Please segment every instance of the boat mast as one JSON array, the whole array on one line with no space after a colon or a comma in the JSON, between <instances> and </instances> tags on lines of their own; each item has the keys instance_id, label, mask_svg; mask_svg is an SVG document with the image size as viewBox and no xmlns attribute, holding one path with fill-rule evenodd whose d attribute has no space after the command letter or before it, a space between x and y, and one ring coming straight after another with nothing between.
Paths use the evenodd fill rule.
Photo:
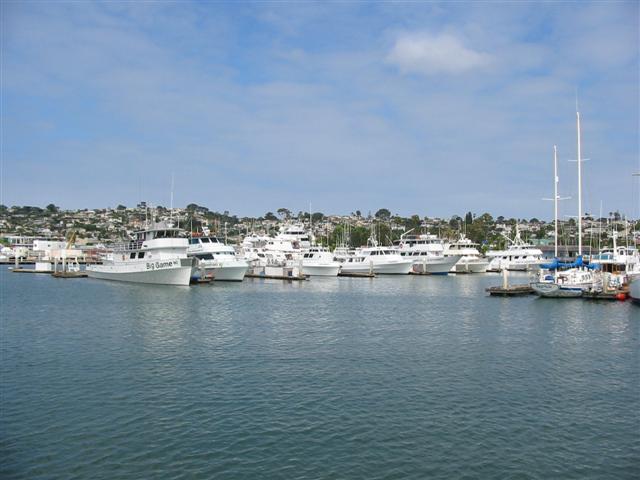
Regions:
<instances>
[{"instance_id":1,"label":"boat mast","mask_svg":"<svg viewBox=\"0 0 640 480\"><path fill-rule=\"evenodd\" d=\"M309 222L310 220L309 227L309 242L310 246L314 244L313 239L312 217L311 208L311 202L309 202Z\"/></svg>"},{"instance_id":2,"label":"boat mast","mask_svg":"<svg viewBox=\"0 0 640 480\"><path fill-rule=\"evenodd\" d=\"M171 181L171 185L170 204L170 221L172 225L173 210L173 206L174 188L174 175L172 172Z\"/></svg>"},{"instance_id":3,"label":"boat mast","mask_svg":"<svg viewBox=\"0 0 640 480\"><path fill-rule=\"evenodd\" d=\"M580 116L579 111L576 111L577 125L577 152L578 156L577 160L578 166L578 255L582 256L582 190L581 165L582 161L581 156L581 141L580 120Z\"/></svg>"},{"instance_id":4,"label":"boat mast","mask_svg":"<svg viewBox=\"0 0 640 480\"><path fill-rule=\"evenodd\" d=\"M557 167L557 148L555 144L553 148L554 150L554 214L555 232L554 236L555 240L555 247L554 254L555 258L558 258L558 183L559 181Z\"/></svg>"}]
</instances>

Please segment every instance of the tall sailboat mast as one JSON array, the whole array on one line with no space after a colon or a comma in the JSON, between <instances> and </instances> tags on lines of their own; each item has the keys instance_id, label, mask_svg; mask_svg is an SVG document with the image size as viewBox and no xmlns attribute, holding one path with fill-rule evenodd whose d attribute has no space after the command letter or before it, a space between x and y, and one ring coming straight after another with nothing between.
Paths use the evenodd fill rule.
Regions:
<instances>
[{"instance_id":1,"label":"tall sailboat mast","mask_svg":"<svg viewBox=\"0 0 640 480\"><path fill-rule=\"evenodd\" d=\"M557 148L555 144L553 148L554 150L554 208L555 230L554 238L555 240L555 245L554 256L557 260L558 256L558 183L559 181L557 167Z\"/></svg>"},{"instance_id":2,"label":"tall sailboat mast","mask_svg":"<svg viewBox=\"0 0 640 480\"><path fill-rule=\"evenodd\" d=\"M580 120L580 116L579 111L576 111L577 125L577 148L578 180L578 255L582 255L582 189L581 166L582 162L581 155L581 139Z\"/></svg>"}]
</instances>

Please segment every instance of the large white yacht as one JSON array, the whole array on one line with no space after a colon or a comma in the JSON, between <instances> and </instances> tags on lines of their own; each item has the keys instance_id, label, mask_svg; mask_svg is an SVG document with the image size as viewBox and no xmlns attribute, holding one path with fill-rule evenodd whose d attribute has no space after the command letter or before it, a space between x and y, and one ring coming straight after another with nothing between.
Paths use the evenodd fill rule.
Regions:
<instances>
[{"instance_id":1,"label":"large white yacht","mask_svg":"<svg viewBox=\"0 0 640 480\"><path fill-rule=\"evenodd\" d=\"M444 251L444 257L458 256L462 256L455 264L450 271L454 273L486 273L489 261L481 256L478 249L479 244L474 243L462 233L457 241L447 244Z\"/></svg>"},{"instance_id":2,"label":"large white yacht","mask_svg":"<svg viewBox=\"0 0 640 480\"><path fill-rule=\"evenodd\" d=\"M524 271L537 270L540 264L544 262L543 257L543 252L538 248L523 241L517 228L516 229L516 234L513 240L506 237L511 243L506 250L495 250L487 252L487 257L490 259L487 271L498 272L505 269L511 271Z\"/></svg>"},{"instance_id":3,"label":"large white yacht","mask_svg":"<svg viewBox=\"0 0 640 480\"><path fill-rule=\"evenodd\" d=\"M446 257L444 253L445 250L443 242L435 235L427 234L411 235L403 234L400 239L393 242L394 248L402 257L411 261L413 271L417 273L433 274L445 275L449 273L463 255L455 254Z\"/></svg>"},{"instance_id":4,"label":"large white yacht","mask_svg":"<svg viewBox=\"0 0 640 480\"><path fill-rule=\"evenodd\" d=\"M408 274L411 270L414 261L403 258L396 250L389 247L383 247L377 246L376 240L371 240L371 246L364 247L356 250L355 254L347 258L342 264L341 271L345 273L363 273L386 274Z\"/></svg>"},{"instance_id":5,"label":"large white yacht","mask_svg":"<svg viewBox=\"0 0 640 480\"><path fill-rule=\"evenodd\" d=\"M224 244L224 242L213 236L193 236L189 241L189 246L187 250L187 255L196 259L196 263L193 267L193 275L200 275L204 269L204 275L213 275L214 281L241 281L243 280L249 266L246 260L236 257L234 248Z\"/></svg>"},{"instance_id":6,"label":"large white yacht","mask_svg":"<svg viewBox=\"0 0 640 480\"><path fill-rule=\"evenodd\" d=\"M135 233L135 238L130 241L114 245L111 253L107 254L101 265L89 265L86 269L89 277L110 280L154 284L179 285L189 285L193 262L187 255L188 241L182 230L161 223Z\"/></svg>"},{"instance_id":7,"label":"large white yacht","mask_svg":"<svg viewBox=\"0 0 640 480\"><path fill-rule=\"evenodd\" d=\"M297 223L295 224L290 224L282 226L278 235L276 235L275 240L278 240L291 242L294 248L299 249L308 249L311 245L310 235L306 232L303 225Z\"/></svg>"}]
</instances>

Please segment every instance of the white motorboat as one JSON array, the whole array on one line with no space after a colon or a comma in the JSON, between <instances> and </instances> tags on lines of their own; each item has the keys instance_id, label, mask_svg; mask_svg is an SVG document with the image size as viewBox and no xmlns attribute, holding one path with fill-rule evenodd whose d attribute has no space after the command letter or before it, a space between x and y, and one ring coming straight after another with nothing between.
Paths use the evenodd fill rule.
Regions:
<instances>
[{"instance_id":1,"label":"white motorboat","mask_svg":"<svg viewBox=\"0 0 640 480\"><path fill-rule=\"evenodd\" d=\"M402 257L399 252L388 247L380 247L375 245L355 250L355 254L347 258L342 264L341 271L345 273L363 273L386 274L408 274L411 270L414 261Z\"/></svg>"},{"instance_id":2,"label":"white motorboat","mask_svg":"<svg viewBox=\"0 0 640 480\"><path fill-rule=\"evenodd\" d=\"M460 256L460 258L453 266L450 271L454 273L486 273L489 261L480 255L478 248L479 244L474 243L463 234L461 234L459 239L455 242L449 244L444 248L444 257Z\"/></svg>"},{"instance_id":3,"label":"white motorboat","mask_svg":"<svg viewBox=\"0 0 640 480\"><path fill-rule=\"evenodd\" d=\"M157 224L144 230L136 232L133 240L115 245L100 265L89 265L86 269L89 277L110 280L140 283L174 285L189 285L193 263L192 259L187 256L188 241L181 230L165 224Z\"/></svg>"},{"instance_id":4,"label":"white motorboat","mask_svg":"<svg viewBox=\"0 0 640 480\"><path fill-rule=\"evenodd\" d=\"M487 252L487 256L490 260L486 271L498 272L504 269L511 271L524 271L537 270L543 261L543 252L538 248L523 241L520 235L518 228L516 228L516 234L513 240L508 237L506 237L511 243L506 250L495 250Z\"/></svg>"},{"instance_id":5,"label":"white motorboat","mask_svg":"<svg viewBox=\"0 0 640 480\"><path fill-rule=\"evenodd\" d=\"M402 257L411 261L413 271L417 273L423 273L437 275L447 275L460 259L463 255L455 254L446 257L444 253L445 250L443 242L437 236L428 234L412 235L407 235L408 232L402 235L400 239L393 242L394 248Z\"/></svg>"},{"instance_id":6,"label":"white motorboat","mask_svg":"<svg viewBox=\"0 0 640 480\"><path fill-rule=\"evenodd\" d=\"M212 275L215 281L242 281L246 273L249 266L246 260L237 257L234 248L224 244L225 243L216 237L210 236L193 236L189 241L189 246L187 250L187 255L196 259L196 262L193 268L192 276L205 275Z\"/></svg>"},{"instance_id":7,"label":"white motorboat","mask_svg":"<svg viewBox=\"0 0 640 480\"><path fill-rule=\"evenodd\" d=\"M340 270L341 265L342 264L334 260L333 255L326 247L318 246L311 246L302 256L302 272L304 275L317 276L337 276Z\"/></svg>"}]
</instances>

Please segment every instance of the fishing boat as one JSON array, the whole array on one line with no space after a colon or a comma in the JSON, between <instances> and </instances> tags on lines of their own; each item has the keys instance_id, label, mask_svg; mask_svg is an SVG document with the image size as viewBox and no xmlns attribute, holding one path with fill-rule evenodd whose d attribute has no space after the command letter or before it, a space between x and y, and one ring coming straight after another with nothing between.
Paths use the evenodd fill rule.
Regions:
<instances>
[{"instance_id":1,"label":"fishing boat","mask_svg":"<svg viewBox=\"0 0 640 480\"><path fill-rule=\"evenodd\" d=\"M136 232L132 240L114 245L101 264L87 266L86 270L89 277L107 280L152 284L175 285L189 285L192 271L193 259L187 256L188 240L181 229L162 223L157 223L143 230Z\"/></svg>"}]
</instances>

